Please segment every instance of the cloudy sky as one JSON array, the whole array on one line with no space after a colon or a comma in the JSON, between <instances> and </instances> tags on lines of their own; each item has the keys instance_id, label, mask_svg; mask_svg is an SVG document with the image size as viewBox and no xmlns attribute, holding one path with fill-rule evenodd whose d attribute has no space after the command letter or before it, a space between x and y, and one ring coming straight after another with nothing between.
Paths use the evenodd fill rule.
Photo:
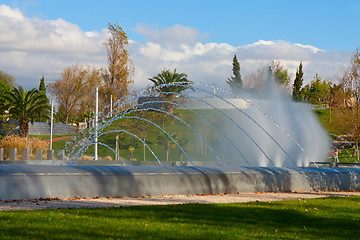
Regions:
<instances>
[{"instance_id":1,"label":"cloudy sky","mask_svg":"<svg viewBox=\"0 0 360 240\"><path fill-rule=\"evenodd\" d=\"M296 69L301 61L303 62L305 83L311 81L317 72L322 78L335 81L342 68L347 66L353 53L360 45L360 39L358 11L360 7L360 1L353 0L301 1L277 0L272 1L262 0L224 0L220 1L210 0L151 0L108 0L104 1L90 0L1 0L0 5L0 69L14 76L18 84L27 89L38 86L41 76L45 77L47 83L58 79L63 69L74 64L86 64L98 66L106 66L106 54L103 44L106 38L106 28L108 23L118 23L126 32L130 40L128 49L135 68L133 79L137 88L151 84L147 79L166 69L175 69L187 73L190 80L224 86L226 79L232 75L232 58L236 53L241 65L241 74L245 78L260 68L268 65L271 60L277 60L291 72L294 78Z\"/></svg>"}]
</instances>

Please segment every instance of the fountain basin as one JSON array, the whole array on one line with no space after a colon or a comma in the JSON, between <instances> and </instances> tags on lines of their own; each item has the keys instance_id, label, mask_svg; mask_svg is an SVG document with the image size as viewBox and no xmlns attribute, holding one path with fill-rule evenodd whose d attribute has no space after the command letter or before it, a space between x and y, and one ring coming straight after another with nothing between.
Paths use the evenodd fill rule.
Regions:
<instances>
[{"instance_id":1,"label":"fountain basin","mask_svg":"<svg viewBox=\"0 0 360 240\"><path fill-rule=\"evenodd\" d=\"M25 200L41 198L71 198L78 197L82 198L103 197L132 197L165 195L208 194L248 192L264 192L317 191L349 191L360 190L360 168L282 168L260 167L157 167L131 166L44 166L14 164L0 166L0 200Z\"/></svg>"}]
</instances>

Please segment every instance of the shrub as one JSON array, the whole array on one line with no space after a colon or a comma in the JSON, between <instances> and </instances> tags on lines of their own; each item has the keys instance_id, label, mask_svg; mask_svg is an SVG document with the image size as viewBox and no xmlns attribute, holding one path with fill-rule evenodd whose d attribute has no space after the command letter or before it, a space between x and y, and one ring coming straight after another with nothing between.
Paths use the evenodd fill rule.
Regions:
<instances>
[{"instance_id":1,"label":"shrub","mask_svg":"<svg viewBox=\"0 0 360 240\"><path fill-rule=\"evenodd\" d=\"M29 147L33 153L34 151L35 153L36 149L42 149L44 153L47 149L48 151L49 143L46 141L39 139L41 138L34 137L36 138L31 138L29 142Z\"/></svg>"},{"instance_id":2,"label":"shrub","mask_svg":"<svg viewBox=\"0 0 360 240\"><path fill-rule=\"evenodd\" d=\"M88 155L82 155L80 158L80 160L93 160L93 157Z\"/></svg>"},{"instance_id":3,"label":"shrub","mask_svg":"<svg viewBox=\"0 0 360 240\"><path fill-rule=\"evenodd\" d=\"M41 140L38 138L30 138L30 139L26 137L24 138L19 137L21 136L13 135L9 135L7 136L6 136L0 140L0 148L4 148L4 159L7 159L9 156L9 149L12 148L17 148L18 154L21 155L21 150L26 148L30 149L32 153L34 153L36 149L41 149L45 152L48 148L48 143L45 141Z\"/></svg>"}]
</instances>

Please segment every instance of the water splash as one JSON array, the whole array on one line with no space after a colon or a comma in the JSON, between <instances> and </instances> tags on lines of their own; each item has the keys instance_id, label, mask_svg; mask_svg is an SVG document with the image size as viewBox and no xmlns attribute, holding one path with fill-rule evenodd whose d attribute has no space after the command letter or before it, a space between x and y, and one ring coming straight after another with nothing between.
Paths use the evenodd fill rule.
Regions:
<instances>
[{"instance_id":1,"label":"water splash","mask_svg":"<svg viewBox=\"0 0 360 240\"><path fill-rule=\"evenodd\" d=\"M146 147L148 152L155 158L158 165L162 165L163 160L158 156L164 154L153 149L156 144L128 130L122 129L106 130L117 122L126 120L137 120L148 123L167 137L169 141L179 149L179 154L183 155L191 165L213 165L272 166L282 167L301 166L308 166L310 161L323 161L327 155L329 143L326 135L307 105L292 102L277 90L274 84L269 85L272 89L265 94L250 94L245 91L238 96L212 85L196 84L192 89L180 93L166 93L158 91L162 86L140 90L115 103L113 113L103 114L110 118L100 118L100 123L98 127L99 137L115 133L123 133L131 136ZM74 164L80 157L95 141L94 129L84 129L72 141L67 150L68 162ZM162 126L153 119L147 119L143 116L135 116L144 112L154 112L165 115L178 127L165 130L164 121ZM177 139L173 138L173 134L184 134L188 134L187 139L192 142L190 147ZM179 157L172 151L171 160L178 161ZM175 129L181 133L174 133ZM119 159L125 159L124 155ZM111 152L118 154L115 150ZM179 117L181 114L186 116Z\"/></svg>"}]
</instances>

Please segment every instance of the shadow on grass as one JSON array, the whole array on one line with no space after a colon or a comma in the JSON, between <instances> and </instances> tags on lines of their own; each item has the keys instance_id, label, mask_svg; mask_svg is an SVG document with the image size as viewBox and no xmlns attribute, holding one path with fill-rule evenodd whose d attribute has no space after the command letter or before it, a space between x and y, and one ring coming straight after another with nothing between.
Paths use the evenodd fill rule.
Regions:
<instances>
[{"instance_id":1,"label":"shadow on grass","mask_svg":"<svg viewBox=\"0 0 360 240\"><path fill-rule=\"evenodd\" d=\"M131 207L125 208L45 210L40 211L0 213L0 239L13 238L27 238L38 239L42 238L61 239L94 239L103 238L126 239L247 239L262 238L303 239L357 239L360 232L360 198L356 197L333 198L306 200L298 200L282 202L270 202L234 204L197 204Z\"/></svg>"}]
</instances>

